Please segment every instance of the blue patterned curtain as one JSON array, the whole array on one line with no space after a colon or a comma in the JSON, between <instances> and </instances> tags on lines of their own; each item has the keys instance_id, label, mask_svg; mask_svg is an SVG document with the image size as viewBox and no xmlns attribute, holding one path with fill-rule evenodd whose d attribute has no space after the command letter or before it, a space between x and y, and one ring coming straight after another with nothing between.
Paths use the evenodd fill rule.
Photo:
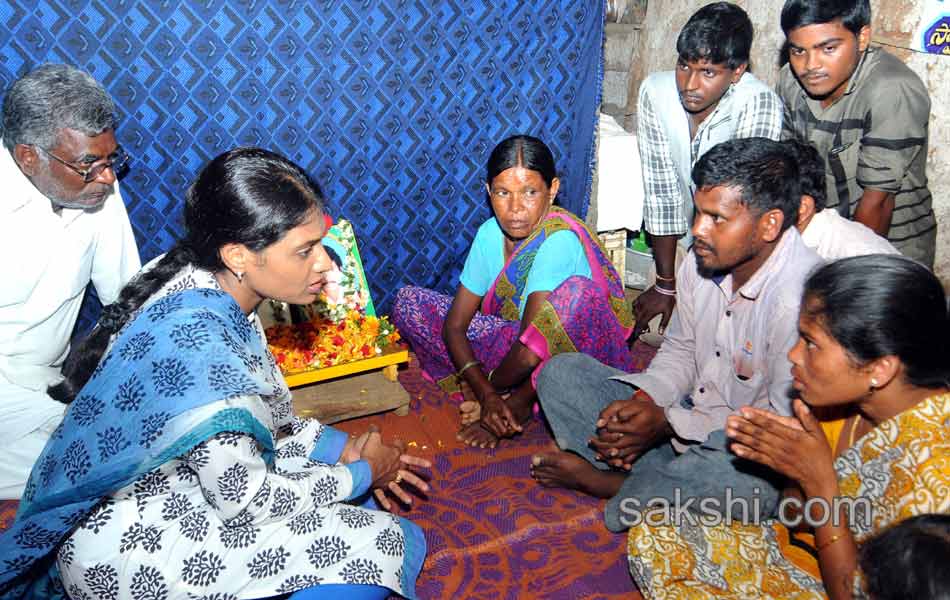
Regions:
<instances>
[{"instance_id":1,"label":"blue patterned curtain","mask_svg":"<svg viewBox=\"0 0 950 600\"><path fill-rule=\"evenodd\" d=\"M135 159L121 184L144 261L167 249L180 233L180 206L185 188L206 160L237 145L256 145L279 151L307 168L328 194L332 213L354 221L375 303L386 313L397 288L410 282L452 293L475 228L490 215L483 179L484 163L493 145L511 133L531 133L552 146L562 178L560 204L583 217L588 207L595 121L600 98L604 9L602 0L509 0L501 2L458 0L388 0L342 1L254 0L154 1L78 0L15 2L0 0L0 77L4 86L41 62L68 62L88 71L112 93L121 112L117 138ZM85 311L86 326L96 308Z\"/></svg>"}]
</instances>

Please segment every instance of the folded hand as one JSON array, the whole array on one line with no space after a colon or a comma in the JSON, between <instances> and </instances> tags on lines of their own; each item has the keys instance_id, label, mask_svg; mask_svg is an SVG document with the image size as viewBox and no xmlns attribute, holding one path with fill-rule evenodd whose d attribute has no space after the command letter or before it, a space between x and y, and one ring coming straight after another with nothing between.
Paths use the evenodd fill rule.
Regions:
<instances>
[{"instance_id":1,"label":"folded hand","mask_svg":"<svg viewBox=\"0 0 950 600\"><path fill-rule=\"evenodd\" d=\"M644 392L639 391L629 399L614 401L603 410L597 423L598 435L590 440L591 447L597 451L599 458L616 467L621 467L629 470L637 457L669 433L670 429L663 409L656 405L652 398Z\"/></svg>"},{"instance_id":2,"label":"folded hand","mask_svg":"<svg viewBox=\"0 0 950 600\"><path fill-rule=\"evenodd\" d=\"M431 468L431 461L405 453L405 443L395 439L391 445L383 444L379 432L370 432L361 453L361 458L369 463L373 477L374 495L385 510L391 510L392 506L386 494L390 492L406 504L412 504L412 497L403 487L407 482L421 492L429 492L429 485L418 475L417 470Z\"/></svg>"},{"instance_id":3,"label":"folded hand","mask_svg":"<svg viewBox=\"0 0 950 600\"><path fill-rule=\"evenodd\" d=\"M748 407L742 408L739 415L732 415L727 419L726 435L733 440L731 450L739 456L763 464L798 483L808 497L824 492L830 487L835 486L837 481L833 465L833 452L821 427L807 406L800 399L796 399L793 406L796 417L783 417L764 410Z\"/></svg>"}]
</instances>

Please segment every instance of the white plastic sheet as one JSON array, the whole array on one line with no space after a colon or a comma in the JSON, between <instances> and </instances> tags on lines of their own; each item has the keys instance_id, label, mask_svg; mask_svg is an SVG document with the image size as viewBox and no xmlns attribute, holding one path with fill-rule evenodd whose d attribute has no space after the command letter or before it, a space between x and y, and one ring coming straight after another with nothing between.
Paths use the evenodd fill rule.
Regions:
<instances>
[{"instance_id":1,"label":"white plastic sheet","mask_svg":"<svg viewBox=\"0 0 950 600\"><path fill-rule=\"evenodd\" d=\"M596 228L598 232L626 229L633 231L640 230L643 217L643 199L644 195L641 165L636 136L626 131L610 115L600 114L599 130L597 203L597 221Z\"/></svg>"}]
</instances>

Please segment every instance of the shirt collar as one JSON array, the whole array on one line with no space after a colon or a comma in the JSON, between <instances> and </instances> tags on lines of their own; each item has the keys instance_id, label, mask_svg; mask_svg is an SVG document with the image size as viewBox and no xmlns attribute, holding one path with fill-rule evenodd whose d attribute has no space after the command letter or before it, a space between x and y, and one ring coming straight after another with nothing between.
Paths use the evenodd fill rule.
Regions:
<instances>
[{"instance_id":1,"label":"shirt collar","mask_svg":"<svg viewBox=\"0 0 950 600\"><path fill-rule=\"evenodd\" d=\"M0 152L0 179L7 188L4 200L0 204L0 213L11 214L19 210L34 200L36 195L42 196L20 169L12 154L4 147Z\"/></svg>"},{"instance_id":2,"label":"shirt collar","mask_svg":"<svg viewBox=\"0 0 950 600\"><path fill-rule=\"evenodd\" d=\"M868 70L865 65L871 60L871 56L875 49L868 47L863 53L856 68L849 81L848 87L844 95L849 95L856 90L859 85L861 85L866 78L866 74Z\"/></svg>"},{"instance_id":3,"label":"shirt collar","mask_svg":"<svg viewBox=\"0 0 950 600\"><path fill-rule=\"evenodd\" d=\"M810 246L816 245L822 239L828 235L833 215L836 214L833 209L823 209L814 214L805 230L800 234L804 243Z\"/></svg>"},{"instance_id":4,"label":"shirt collar","mask_svg":"<svg viewBox=\"0 0 950 600\"><path fill-rule=\"evenodd\" d=\"M772 276L782 268L793 251L796 243L801 244L799 233L795 227L791 225L782 235L776 247L767 259L741 288L733 293L751 301L755 301L766 285L771 283ZM728 279L733 281L731 274Z\"/></svg>"}]
</instances>

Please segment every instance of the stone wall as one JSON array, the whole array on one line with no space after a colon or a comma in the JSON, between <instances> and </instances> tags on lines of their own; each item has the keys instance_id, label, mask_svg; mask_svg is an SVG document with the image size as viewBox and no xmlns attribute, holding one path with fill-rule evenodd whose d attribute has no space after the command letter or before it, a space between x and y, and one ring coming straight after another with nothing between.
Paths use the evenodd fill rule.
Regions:
<instances>
[{"instance_id":1,"label":"stone wall","mask_svg":"<svg viewBox=\"0 0 950 600\"><path fill-rule=\"evenodd\" d=\"M901 57L921 78L928 88L932 101L928 166L928 175L939 227L935 269L946 289L950 290L950 104L950 57L914 53L900 48L908 46L922 16L921 2L914 0L871 0L873 16L873 41ZM626 114L635 114L638 88L645 75L655 71L672 69L675 64L675 42L679 31L690 15L708 2L704 0L654 0L648 4L637 46L634 50L630 70ZM752 68L759 77L772 85L777 79L779 54L784 38L778 21L784 0L736 0L749 14L756 31L752 54Z\"/></svg>"},{"instance_id":2,"label":"stone wall","mask_svg":"<svg viewBox=\"0 0 950 600\"><path fill-rule=\"evenodd\" d=\"M615 23L607 22L605 32L603 96L601 110L605 113L609 114L622 123L625 112L631 101L628 93L630 86L629 77L630 65L634 63L633 56L639 46L642 25L631 23ZM632 101L636 102L635 97Z\"/></svg>"}]
</instances>

